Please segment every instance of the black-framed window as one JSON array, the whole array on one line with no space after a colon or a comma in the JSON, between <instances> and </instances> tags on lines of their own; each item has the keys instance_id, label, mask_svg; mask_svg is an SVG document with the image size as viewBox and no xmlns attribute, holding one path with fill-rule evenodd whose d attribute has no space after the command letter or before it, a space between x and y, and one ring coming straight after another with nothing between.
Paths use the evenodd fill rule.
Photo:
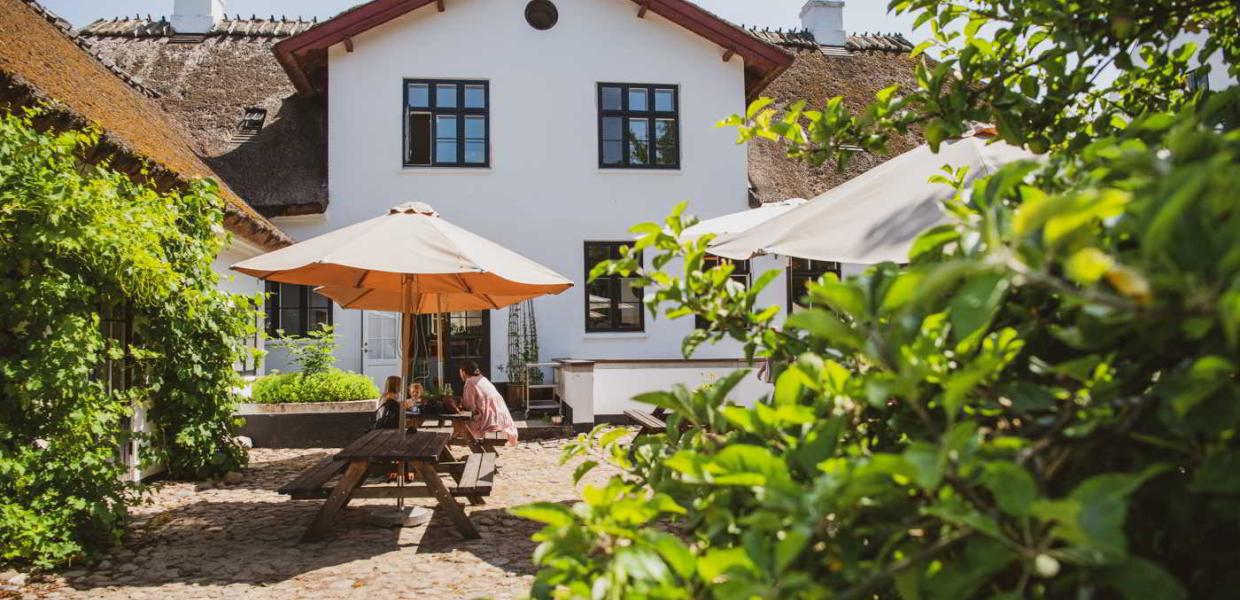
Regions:
<instances>
[{"instance_id":1,"label":"black-framed window","mask_svg":"<svg viewBox=\"0 0 1240 600\"><path fill-rule=\"evenodd\" d=\"M599 278L585 286L585 308L586 312L585 327L587 333L616 332L644 332L643 288L637 285L637 278L613 275ZM621 258L620 249L632 242L585 242L585 271L587 279L595 266L601 262Z\"/></svg>"},{"instance_id":2,"label":"black-framed window","mask_svg":"<svg viewBox=\"0 0 1240 600\"><path fill-rule=\"evenodd\" d=\"M407 167L443 167L484 168L490 165L489 83L485 81L462 80L406 79L404 83L404 131L403 164Z\"/></svg>"},{"instance_id":3,"label":"black-framed window","mask_svg":"<svg viewBox=\"0 0 1240 600\"><path fill-rule=\"evenodd\" d=\"M598 88L599 130L599 164L601 168L644 169L680 169L679 88L674 85L599 83Z\"/></svg>"},{"instance_id":4,"label":"black-framed window","mask_svg":"<svg viewBox=\"0 0 1240 600\"><path fill-rule=\"evenodd\" d=\"M324 325L332 324L332 302L327 298L314 292L310 286L295 285L283 283L266 282L266 328L268 336L272 338L282 337L279 332L283 331L283 337L302 337Z\"/></svg>"},{"instance_id":5,"label":"black-framed window","mask_svg":"<svg viewBox=\"0 0 1240 600\"><path fill-rule=\"evenodd\" d=\"M749 260L735 260L708 254L704 256L702 267L702 271L708 271L714 268L725 265L733 265L733 272L729 275L729 279L737 282L744 287L748 288L751 282L751 264ZM699 329L706 329L710 326L710 322L700 316L695 316L695 327Z\"/></svg>"},{"instance_id":6,"label":"black-framed window","mask_svg":"<svg viewBox=\"0 0 1240 600\"><path fill-rule=\"evenodd\" d=\"M827 273L833 273L840 277L841 271L840 264L836 262L794 258L790 258L790 263L787 269L787 285L788 311L792 312L797 309L806 307L803 301L808 292L808 284L815 282Z\"/></svg>"},{"instance_id":7,"label":"black-framed window","mask_svg":"<svg viewBox=\"0 0 1240 600\"><path fill-rule=\"evenodd\" d=\"M1189 92L1207 91L1210 89L1209 84L1209 73L1206 68L1202 67L1189 72L1187 82Z\"/></svg>"}]
</instances>

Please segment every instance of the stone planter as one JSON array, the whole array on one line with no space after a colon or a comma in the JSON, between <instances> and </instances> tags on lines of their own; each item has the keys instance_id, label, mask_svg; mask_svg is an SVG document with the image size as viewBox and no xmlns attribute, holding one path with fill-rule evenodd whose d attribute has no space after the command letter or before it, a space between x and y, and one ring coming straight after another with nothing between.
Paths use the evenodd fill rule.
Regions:
<instances>
[{"instance_id":1,"label":"stone planter","mask_svg":"<svg viewBox=\"0 0 1240 600\"><path fill-rule=\"evenodd\" d=\"M238 406L237 416L244 418L246 423L240 428L239 434L251 438L255 447L282 448L337 448L345 446L370 429L378 403L376 399L346 402L272 404L244 403Z\"/></svg>"}]
</instances>

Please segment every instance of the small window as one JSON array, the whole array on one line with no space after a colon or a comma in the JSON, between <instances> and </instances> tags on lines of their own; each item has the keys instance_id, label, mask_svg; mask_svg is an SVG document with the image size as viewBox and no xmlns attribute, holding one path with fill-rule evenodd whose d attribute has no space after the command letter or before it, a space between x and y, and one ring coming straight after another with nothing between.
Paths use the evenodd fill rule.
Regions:
<instances>
[{"instance_id":1,"label":"small window","mask_svg":"<svg viewBox=\"0 0 1240 600\"><path fill-rule=\"evenodd\" d=\"M599 160L601 168L676 169L680 168L679 137L679 116L678 87L669 85L642 85L599 83Z\"/></svg>"},{"instance_id":2,"label":"small window","mask_svg":"<svg viewBox=\"0 0 1240 600\"><path fill-rule=\"evenodd\" d=\"M834 273L838 277L841 273L840 264L836 262L811 260L796 258L790 258L790 262L787 272L788 311L791 312L809 306L803 303L808 291L808 286L811 282L815 282L827 273Z\"/></svg>"},{"instance_id":3,"label":"small window","mask_svg":"<svg viewBox=\"0 0 1240 600\"><path fill-rule=\"evenodd\" d=\"M267 282L266 317L267 336L279 339L281 330L284 337L302 337L324 325L330 325L332 321L332 302L327 298L317 293L309 286Z\"/></svg>"},{"instance_id":4,"label":"small window","mask_svg":"<svg viewBox=\"0 0 1240 600\"><path fill-rule=\"evenodd\" d=\"M555 5L549 0L531 0L527 5L525 11L525 17L528 23L534 28L541 31L547 30L555 26L558 21L558 11Z\"/></svg>"},{"instance_id":5,"label":"small window","mask_svg":"<svg viewBox=\"0 0 1240 600\"><path fill-rule=\"evenodd\" d=\"M1191 72L1188 77L1188 89L1190 93L1195 93L1201 91L1207 91L1210 89L1209 84L1209 73L1207 69L1203 67Z\"/></svg>"},{"instance_id":6,"label":"small window","mask_svg":"<svg viewBox=\"0 0 1240 600\"><path fill-rule=\"evenodd\" d=\"M751 263L747 260L734 260L708 254L704 258L701 270L706 271L721 266L729 264L733 266L733 270L729 277L732 281L735 281L745 288L750 287L751 275ZM706 329L710 326L710 322L697 315L695 318L695 326L699 329Z\"/></svg>"},{"instance_id":7,"label":"small window","mask_svg":"<svg viewBox=\"0 0 1240 600\"><path fill-rule=\"evenodd\" d=\"M587 285L585 291L586 333L615 332L644 332L643 288L637 285L637 278L614 275L599 278ZM625 242L585 242L585 270L587 278L595 266L603 261L621 259L621 248L630 244Z\"/></svg>"},{"instance_id":8,"label":"small window","mask_svg":"<svg viewBox=\"0 0 1240 600\"><path fill-rule=\"evenodd\" d=\"M254 107L247 108L238 129L240 132L257 133L262 129L267 113L266 109Z\"/></svg>"},{"instance_id":9,"label":"small window","mask_svg":"<svg viewBox=\"0 0 1240 600\"><path fill-rule=\"evenodd\" d=\"M235 365L235 370L242 376L252 376L257 375L259 358L257 354L259 338L258 337L258 319L257 316L255 320L256 328L252 334L246 336L243 340L246 350L239 363Z\"/></svg>"},{"instance_id":10,"label":"small window","mask_svg":"<svg viewBox=\"0 0 1240 600\"><path fill-rule=\"evenodd\" d=\"M405 80L405 124L403 164L407 167L489 167L489 85L485 81Z\"/></svg>"}]
</instances>

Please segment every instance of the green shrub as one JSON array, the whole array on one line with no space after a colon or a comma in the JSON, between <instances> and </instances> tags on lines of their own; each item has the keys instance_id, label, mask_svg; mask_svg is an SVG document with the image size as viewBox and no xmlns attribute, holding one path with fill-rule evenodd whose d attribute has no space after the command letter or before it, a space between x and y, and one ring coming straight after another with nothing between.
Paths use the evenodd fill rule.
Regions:
<instances>
[{"instance_id":1,"label":"green shrub","mask_svg":"<svg viewBox=\"0 0 1240 600\"><path fill-rule=\"evenodd\" d=\"M96 132L43 133L32 126L30 116L0 115L0 306L0 488L0 561L47 568L69 563L120 538L127 506L136 500L143 487L123 484L117 449L132 441L123 424L135 403L145 404L154 430L145 440L143 457L165 463L173 476L210 475L237 468L245 460L245 450L233 442L236 375L233 368L245 351L242 339L254 331L256 300L219 292L212 262L222 247L223 202L212 182L199 180L176 192L160 193L102 165L84 164L78 157L91 155L100 141ZM133 337L127 341L103 334L103 311L132 323ZM117 384L127 378L132 385L105 385L106 364Z\"/></svg>"},{"instance_id":2,"label":"green shrub","mask_svg":"<svg viewBox=\"0 0 1240 600\"><path fill-rule=\"evenodd\" d=\"M605 460L623 470L602 487L586 487L578 505L536 504L514 512L547 525L536 537L537 598L1102 598L1231 598L1240 582L1240 400L1240 87L1195 94L1184 85L1195 49L1177 50L1168 41L1189 30L1210 33L1200 60L1221 51L1233 77L1240 75L1240 33L1235 2L1131 2L1127 0L892 0L930 25L940 61L919 66L916 84L880 91L872 105L854 113L837 97L821 110L775 114L760 103L733 119L743 137L784 141L793 155L814 162L841 159L852 145L879 151L894 130L922 125L932 145L963 131L970 121L995 122L1002 137L1048 156L1007 166L946 203L951 222L924 232L912 247L908 265L881 264L843 282L830 275L809 287L810 307L776 324L781 307L757 306L758 293L776 273L767 273L746 290L723 286L731 267L701 268L709 240L681 240L683 205L664 222L638 225L635 248L653 256L654 269L644 269L633 252L594 273L637 273L651 310L672 318L700 315L711 325L684 341L687 356L699 345L730 337L773 364L775 389L748 408L726 402L742 371L705 390L672 389L643 395L637 400L672 410L666 433L624 443L626 431L601 429L566 449L566 459L589 454L578 476ZM1112 84L1093 86L1105 64L1120 69ZM943 177L961 188L959 172Z\"/></svg>"},{"instance_id":3,"label":"green shrub","mask_svg":"<svg viewBox=\"0 0 1240 600\"><path fill-rule=\"evenodd\" d=\"M261 377L254 381L252 391L252 401L258 403L295 403L318 402L338 402L376 399L379 395L379 390L368 376L334 369L308 375L301 373L274 374Z\"/></svg>"}]
</instances>

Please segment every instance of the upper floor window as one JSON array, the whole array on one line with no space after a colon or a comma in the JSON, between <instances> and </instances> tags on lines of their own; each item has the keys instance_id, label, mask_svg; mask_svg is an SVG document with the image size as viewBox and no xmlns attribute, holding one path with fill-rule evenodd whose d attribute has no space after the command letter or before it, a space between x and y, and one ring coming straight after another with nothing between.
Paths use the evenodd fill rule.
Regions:
<instances>
[{"instance_id":1,"label":"upper floor window","mask_svg":"<svg viewBox=\"0 0 1240 600\"><path fill-rule=\"evenodd\" d=\"M1199 68L1189 73L1188 78L1188 89L1191 94L1199 91L1209 91L1209 71L1205 68Z\"/></svg>"},{"instance_id":2,"label":"upper floor window","mask_svg":"<svg viewBox=\"0 0 1240 600\"><path fill-rule=\"evenodd\" d=\"M613 332L644 332L643 288L637 285L637 278L613 275L598 278L586 286L586 333ZM625 242L585 242L585 271L587 278L595 266L602 261L621 259L621 247L632 244Z\"/></svg>"},{"instance_id":3,"label":"upper floor window","mask_svg":"<svg viewBox=\"0 0 1240 600\"><path fill-rule=\"evenodd\" d=\"M789 312L809 306L804 301L810 283L815 282L827 273L834 273L838 277L841 273L840 263L834 262L794 258L790 258L790 263L787 270L787 285L788 307Z\"/></svg>"},{"instance_id":4,"label":"upper floor window","mask_svg":"<svg viewBox=\"0 0 1240 600\"><path fill-rule=\"evenodd\" d=\"M405 80L404 92L405 120L403 164L408 167L489 167L489 83L484 81L436 80Z\"/></svg>"},{"instance_id":5,"label":"upper floor window","mask_svg":"<svg viewBox=\"0 0 1240 600\"><path fill-rule=\"evenodd\" d=\"M708 254L703 257L702 271L707 271L720 266L729 265L733 265L733 270L729 277L729 279L738 283L744 288L748 288L750 284L751 270L751 265L749 260L735 260ZM710 326L710 322L698 315L695 319L695 326L699 329L706 329Z\"/></svg>"},{"instance_id":6,"label":"upper floor window","mask_svg":"<svg viewBox=\"0 0 1240 600\"><path fill-rule=\"evenodd\" d=\"M680 165L679 140L679 100L678 87L673 85L646 85L601 83L598 88L599 128L599 159L601 168L678 169Z\"/></svg>"},{"instance_id":7,"label":"upper floor window","mask_svg":"<svg viewBox=\"0 0 1240 600\"><path fill-rule=\"evenodd\" d=\"M312 287L284 283L266 282L266 325L268 336L272 338L285 337L302 337L324 325L330 325L332 321L332 304L331 300L313 291Z\"/></svg>"}]
</instances>

